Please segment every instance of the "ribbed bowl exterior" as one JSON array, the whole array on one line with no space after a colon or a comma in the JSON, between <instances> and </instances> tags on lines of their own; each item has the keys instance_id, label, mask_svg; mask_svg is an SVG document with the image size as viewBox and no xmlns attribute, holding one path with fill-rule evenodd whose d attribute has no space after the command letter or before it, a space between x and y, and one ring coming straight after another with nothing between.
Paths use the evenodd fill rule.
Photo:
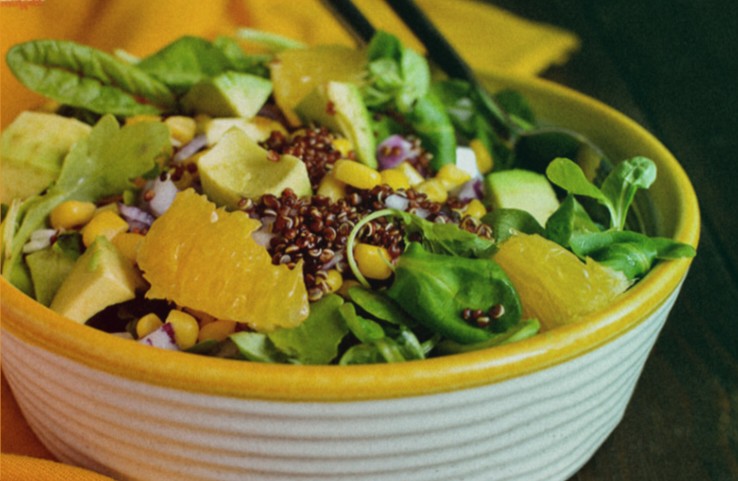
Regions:
<instances>
[{"instance_id":1,"label":"ribbed bowl exterior","mask_svg":"<svg viewBox=\"0 0 738 481\"><path fill-rule=\"evenodd\" d=\"M23 412L36 434L58 459L107 474L119 480L308 481L346 480L359 481L512 481L563 481L577 471L591 456L620 421L646 359L678 294L678 288L650 317L611 342L561 364L512 379L480 387L431 395L363 401L319 402L272 401L208 395L163 387L109 374L22 341L7 332L2 332L2 368Z\"/></svg>"}]
</instances>

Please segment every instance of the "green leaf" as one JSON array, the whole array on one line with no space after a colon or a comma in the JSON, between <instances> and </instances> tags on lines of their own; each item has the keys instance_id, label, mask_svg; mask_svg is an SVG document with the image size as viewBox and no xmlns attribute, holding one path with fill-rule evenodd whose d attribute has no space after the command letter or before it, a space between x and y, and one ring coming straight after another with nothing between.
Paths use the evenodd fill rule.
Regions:
<instances>
[{"instance_id":1,"label":"green leaf","mask_svg":"<svg viewBox=\"0 0 738 481\"><path fill-rule=\"evenodd\" d=\"M274 57L269 54L246 54L236 40L230 37L224 36L219 36L213 41L213 45L218 48L229 61L232 69L239 72L252 74L267 78L269 77L268 62Z\"/></svg>"},{"instance_id":2,"label":"green leaf","mask_svg":"<svg viewBox=\"0 0 738 481\"><path fill-rule=\"evenodd\" d=\"M477 259L428 253L419 243L412 243L398 259L393 283L386 294L398 303L406 313L431 331L461 343L472 343L488 340L498 331L504 331L519 321L521 312L519 297L504 271L490 258ZM504 306L504 314L486 327L481 327L462 318L463 309L481 309L484 313L497 304Z\"/></svg>"},{"instance_id":3,"label":"green leaf","mask_svg":"<svg viewBox=\"0 0 738 481\"><path fill-rule=\"evenodd\" d=\"M628 210L634 199L636 192L640 189L648 189L656 179L656 166L650 159L643 157L635 157L617 164L614 169L605 179L601 188L602 192L609 200L612 218L612 227L620 231L624 227Z\"/></svg>"},{"instance_id":4,"label":"green leaf","mask_svg":"<svg viewBox=\"0 0 738 481\"><path fill-rule=\"evenodd\" d=\"M306 48L305 44L296 40L276 34L249 28L239 28L236 33L237 38L264 47L273 52L278 52L282 50L298 48Z\"/></svg>"},{"instance_id":5,"label":"green leaf","mask_svg":"<svg viewBox=\"0 0 738 481\"><path fill-rule=\"evenodd\" d=\"M311 304L309 317L295 328L275 330L267 335L275 347L294 362L301 364L329 364L338 354L338 347L341 341L349 331L340 310L345 305L341 296L330 294L323 297L318 301Z\"/></svg>"},{"instance_id":6,"label":"green leaf","mask_svg":"<svg viewBox=\"0 0 738 481\"><path fill-rule=\"evenodd\" d=\"M137 67L165 84L179 94L186 92L190 87L202 80L222 73L231 68L231 62L220 49L207 40L192 36L185 36L178 39L137 63Z\"/></svg>"},{"instance_id":7,"label":"green leaf","mask_svg":"<svg viewBox=\"0 0 738 481\"><path fill-rule=\"evenodd\" d=\"M599 232L601 229L590 217L582 205L577 201L573 195L568 195L561 203L558 208L549 218L546 223L545 232L545 237L565 247L569 247L569 242L573 234L585 232Z\"/></svg>"},{"instance_id":8,"label":"green leaf","mask_svg":"<svg viewBox=\"0 0 738 481\"><path fill-rule=\"evenodd\" d=\"M602 192L599 188L589 181L580 167L570 159L559 157L550 162L546 170L546 174L550 181L568 192L572 194L594 198L605 205L609 205L609 199Z\"/></svg>"},{"instance_id":9,"label":"green leaf","mask_svg":"<svg viewBox=\"0 0 738 481\"><path fill-rule=\"evenodd\" d=\"M495 242L499 244L517 233L536 234L543 234L544 229L532 215L526 211L518 209L506 208L499 208L491 211L481 218L482 222L492 227L492 231L495 238Z\"/></svg>"},{"instance_id":10,"label":"green leaf","mask_svg":"<svg viewBox=\"0 0 738 481\"><path fill-rule=\"evenodd\" d=\"M284 363L288 362L283 353L277 349L266 334L257 332L246 331L242 331L230 335L229 338L237 347L241 355L248 360L256 362L273 363Z\"/></svg>"},{"instance_id":11,"label":"green leaf","mask_svg":"<svg viewBox=\"0 0 738 481\"><path fill-rule=\"evenodd\" d=\"M339 309L341 316L352 333L361 343L373 343L382 339L385 337L385 333L381 325L374 321L358 315L352 303L344 303Z\"/></svg>"},{"instance_id":12,"label":"green leaf","mask_svg":"<svg viewBox=\"0 0 738 481\"><path fill-rule=\"evenodd\" d=\"M64 104L102 114L110 113L116 115L157 114L172 110L175 105L175 98L167 87L145 72L104 52L69 41L55 40L36 40L16 45L7 52L7 63L13 73L27 88Z\"/></svg>"},{"instance_id":13,"label":"green leaf","mask_svg":"<svg viewBox=\"0 0 738 481\"><path fill-rule=\"evenodd\" d=\"M463 344L450 340L444 340L438 343L437 348L437 353L443 355L462 353L485 349L523 340L535 336L540 330L540 322L536 319L526 319L504 332L497 334L486 340L481 342L470 344Z\"/></svg>"},{"instance_id":14,"label":"green leaf","mask_svg":"<svg viewBox=\"0 0 738 481\"><path fill-rule=\"evenodd\" d=\"M392 324L400 326L400 325L411 326L415 324L413 320L405 314L403 310L391 299L379 292L375 290L357 286L349 289L348 292L350 298L355 304L372 316L382 321Z\"/></svg>"},{"instance_id":15,"label":"green leaf","mask_svg":"<svg viewBox=\"0 0 738 481\"><path fill-rule=\"evenodd\" d=\"M662 237L651 237L637 232L608 230L603 232L583 232L575 233L571 236L570 245L573 252L582 258L589 257L604 265L622 272L630 279L635 279L647 273L652 267L656 260L664 260L695 257L696 251L692 246Z\"/></svg>"},{"instance_id":16,"label":"green leaf","mask_svg":"<svg viewBox=\"0 0 738 481\"><path fill-rule=\"evenodd\" d=\"M393 215L400 218L404 222L406 239L412 238L414 234L419 234L424 248L430 252L457 256L479 258L488 258L496 251L496 247L492 241L467 231L452 223L437 223L429 221L409 212L394 210Z\"/></svg>"},{"instance_id":17,"label":"green leaf","mask_svg":"<svg viewBox=\"0 0 738 481\"><path fill-rule=\"evenodd\" d=\"M432 168L437 171L445 164L453 164L456 160L456 134L451 121L442 102L432 92L428 92L425 96L418 98L414 105L413 109L406 114L406 118L416 134L421 140L422 146L433 155L430 162Z\"/></svg>"}]
</instances>

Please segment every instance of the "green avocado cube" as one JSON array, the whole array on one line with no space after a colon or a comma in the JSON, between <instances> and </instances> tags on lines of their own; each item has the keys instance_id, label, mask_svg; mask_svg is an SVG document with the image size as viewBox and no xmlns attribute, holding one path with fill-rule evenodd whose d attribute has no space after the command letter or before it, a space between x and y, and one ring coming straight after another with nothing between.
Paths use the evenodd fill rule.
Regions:
<instances>
[{"instance_id":1,"label":"green avocado cube","mask_svg":"<svg viewBox=\"0 0 738 481\"><path fill-rule=\"evenodd\" d=\"M211 78L206 79L194 85L182 99L182 104L187 110L219 117L237 117L250 118L257 114L272 93L272 84L270 80L254 75L237 72L228 71Z\"/></svg>"},{"instance_id":2,"label":"green avocado cube","mask_svg":"<svg viewBox=\"0 0 738 481\"><path fill-rule=\"evenodd\" d=\"M207 197L219 205L236 209L243 198L257 198L267 193L278 195L287 188L291 188L297 196L308 196L313 193L306 165L303 161L291 155L281 155L276 157L260 146L239 128L234 127L227 131L211 150L198 159L198 170L203 190Z\"/></svg>"},{"instance_id":3,"label":"green avocado cube","mask_svg":"<svg viewBox=\"0 0 738 481\"><path fill-rule=\"evenodd\" d=\"M544 175L532 171L520 169L511 169L492 172L485 177L486 196L487 202L491 208L512 208L527 211L543 226L560 204L553 188Z\"/></svg>"},{"instance_id":4,"label":"green avocado cube","mask_svg":"<svg viewBox=\"0 0 738 481\"><path fill-rule=\"evenodd\" d=\"M135 298L137 289L141 288L144 284L142 277L131 261L123 256L113 244L104 237L99 236L76 261L69 274L59 287L50 304L51 309L68 318L79 323L84 323L94 315L109 306Z\"/></svg>"},{"instance_id":5,"label":"green avocado cube","mask_svg":"<svg viewBox=\"0 0 738 481\"><path fill-rule=\"evenodd\" d=\"M0 187L0 201L4 204L8 204L14 199L24 199L41 192L57 178L64 158L74 144L89 134L91 127L75 119L44 112L24 111L2 133L0 140L0 160L2 171Z\"/></svg>"},{"instance_id":6,"label":"green avocado cube","mask_svg":"<svg viewBox=\"0 0 738 481\"><path fill-rule=\"evenodd\" d=\"M376 151L376 141L372 127L371 116L364 102L359 87L351 83L332 81L317 87L302 100L295 109L304 122L313 122L326 127L330 130L344 135L352 144L359 161L373 168L377 168Z\"/></svg>"}]
</instances>

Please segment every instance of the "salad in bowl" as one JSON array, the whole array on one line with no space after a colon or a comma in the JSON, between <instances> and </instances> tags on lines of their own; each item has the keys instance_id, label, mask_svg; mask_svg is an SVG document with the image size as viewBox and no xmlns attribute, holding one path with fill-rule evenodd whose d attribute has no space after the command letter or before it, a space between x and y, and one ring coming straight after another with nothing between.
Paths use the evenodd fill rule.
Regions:
<instances>
[{"instance_id":1,"label":"salad in bowl","mask_svg":"<svg viewBox=\"0 0 738 481\"><path fill-rule=\"evenodd\" d=\"M643 194L657 178L655 163L643 156L614 160L581 134L541 123L523 96L514 90L483 93L463 81L438 75L423 56L403 46L393 35L379 31L364 50L332 45L311 46L245 29L235 38L182 37L143 59L122 52L108 53L69 41L39 40L20 44L9 50L6 61L23 85L51 99L42 109L24 112L2 132L2 274L11 284L64 317L150 346L202 355L270 363L347 365L409 361L493 347L519 341L570 323L607 306L659 263L696 254L692 246L646 232L647 198Z\"/></svg>"}]
</instances>

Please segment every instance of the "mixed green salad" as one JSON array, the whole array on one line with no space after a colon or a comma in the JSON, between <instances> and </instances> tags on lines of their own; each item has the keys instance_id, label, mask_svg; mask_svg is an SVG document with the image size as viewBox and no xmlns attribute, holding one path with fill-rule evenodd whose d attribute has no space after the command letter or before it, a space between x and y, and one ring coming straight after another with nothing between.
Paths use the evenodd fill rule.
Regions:
<instances>
[{"instance_id":1,"label":"mixed green salad","mask_svg":"<svg viewBox=\"0 0 738 481\"><path fill-rule=\"evenodd\" d=\"M183 37L142 59L121 50L111 54L69 41L39 40L13 46L5 59L21 83L51 100L38 110L24 112L2 132L2 276L19 289L69 319L155 347L237 359L300 364L354 364L403 361L490 347L524 339L560 324L544 317L546 302L522 295L537 277L546 277L557 261L536 266L535 256L520 262L530 275L525 285L516 284L517 268L502 262L507 242L571 256L568 267L608 279L606 303L649 272L656 262L695 255L693 247L645 233L633 204L638 191L648 189L656 177L656 164L644 157L613 161L579 133L540 123L524 97L512 90L489 93L435 71L423 57L386 32L378 32L365 49L307 45L263 32L242 29L232 37ZM602 306L583 300L563 322L575 322L577 317Z\"/></svg>"}]
</instances>

